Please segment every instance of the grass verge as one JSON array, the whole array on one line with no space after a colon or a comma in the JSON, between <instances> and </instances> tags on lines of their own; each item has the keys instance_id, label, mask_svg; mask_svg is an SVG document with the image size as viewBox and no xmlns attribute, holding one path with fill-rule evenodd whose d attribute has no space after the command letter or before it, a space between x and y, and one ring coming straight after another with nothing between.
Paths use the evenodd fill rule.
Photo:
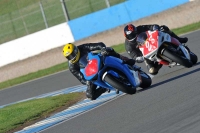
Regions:
<instances>
[{"instance_id":1,"label":"grass verge","mask_svg":"<svg viewBox=\"0 0 200 133\"><path fill-rule=\"evenodd\" d=\"M12 105L0 109L0 133L10 132L14 132L23 129L24 126L26 126L30 125L55 113L59 111L61 111L76 103L84 98L85 98L85 93L80 92L76 92L76 93L63 94L63 95L56 96L44 98L33 100L28 101Z\"/></svg>"},{"instance_id":2,"label":"grass verge","mask_svg":"<svg viewBox=\"0 0 200 133\"><path fill-rule=\"evenodd\" d=\"M3 82L0 83L0 89L2 89L13 86L14 85L15 85L28 81L44 76L58 72L64 70L68 69L68 67L67 63L63 63L59 64L55 66L53 66L47 69L40 70L36 72L32 73L22 76L16 78ZM196 22L198 23L191 24L180 28L174 29L172 31L179 35L182 34L196 30L200 29L200 22ZM112 46L115 50L115 51L119 53L124 52L125 52L124 45L125 44L121 44Z\"/></svg>"}]
</instances>

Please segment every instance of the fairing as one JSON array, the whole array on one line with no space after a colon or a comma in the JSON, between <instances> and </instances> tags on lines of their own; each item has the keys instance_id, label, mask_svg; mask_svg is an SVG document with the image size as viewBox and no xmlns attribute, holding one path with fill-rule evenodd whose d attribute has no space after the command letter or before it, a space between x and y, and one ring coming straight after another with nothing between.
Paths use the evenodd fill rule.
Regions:
<instances>
[{"instance_id":1,"label":"fairing","mask_svg":"<svg viewBox=\"0 0 200 133\"><path fill-rule=\"evenodd\" d=\"M153 53L155 53L158 49L159 45L158 40L158 31L154 31L154 32L147 31L146 34L147 35L147 39L142 41L143 43L143 45L139 46L139 48L142 52L144 57L147 58Z\"/></svg>"},{"instance_id":2,"label":"fairing","mask_svg":"<svg viewBox=\"0 0 200 133\"><path fill-rule=\"evenodd\" d=\"M100 68L101 62L101 60L98 55L94 55L90 53L89 52L88 56L81 57L80 61L79 62L80 66L82 67L81 72L83 73L84 77L86 80L90 80L92 79L97 75Z\"/></svg>"},{"instance_id":3,"label":"fairing","mask_svg":"<svg viewBox=\"0 0 200 133\"><path fill-rule=\"evenodd\" d=\"M130 71L130 70L126 64L123 64L121 60L117 58L110 56L109 56L105 58L105 66L107 67L111 67L119 70L120 71L121 71L126 75L130 82L134 87L137 87L139 85L138 78L139 80L138 74L135 73L135 71Z\"/></svg>"},{"instance_id":4,"label":"fairing","mask_svg":"<svg viewBox=\"0 0 200 133\"><path fill-rule=\"evenodd\" d=\"M107 75L108 73L111 74L117 78L119 78L119 76L118 72L114 71L116 70L120 71L126 75L130 83L133 87L137 87L140 85L140 81L138 75L138 73L134 71L131 71L126 64L123 64L122 60L119 59L112 56L106 56L104 59L102 56L98 55L94 55L91 53L89 53L87 58L85 57L88 61L86 61L82 60L81 62L82 66L81 71L83 74L85 79L88 80L92 81L97 85L105 88L114 89L109 84L105 83L102 79L103 75L105 76L105 72ZM89 70L95 70L93 69L97 69L97 73L96 71L89 72ZM85 63L88 62L88 64ZM92 64L89 64L90 63Z\"/></svg>"},{"instance_id":5,"label":"fairing","mask_svg":"<svg viewBox=\"0 0 200 133\"><path fill-rule=\"evenodd\" d=\"M176 39L170 36L169 34L156 30L157 31L148 31L144 33L141 33L138 37L137 41L139 41L139 43L144 43L138 47L142 52L144 57L149 59L150 60L159 62L161 64L165 65L169 65L169 62L164 60L159 56L157 55L161 52L165 45L166 44L171 43L169 44L175 45L183 52L186 58L190 60L190 55L187 49ZM145 36L147 37L144 37Z\"/></svg>"}]
</instances>

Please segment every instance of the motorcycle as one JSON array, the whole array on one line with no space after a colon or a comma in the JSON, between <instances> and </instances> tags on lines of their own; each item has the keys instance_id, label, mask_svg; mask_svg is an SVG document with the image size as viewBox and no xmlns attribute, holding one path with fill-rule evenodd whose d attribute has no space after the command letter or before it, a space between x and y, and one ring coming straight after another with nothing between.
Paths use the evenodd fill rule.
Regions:
<instances>
[{"instance_id":1,"label":"motorcycle","mask_svg":"<svg viewBox=\"0 0 200 133\"><path fill-rule=\"evenodd\" d=\"M158 62L160 64L165 65L171 67L182 65L183 66L189 68L196 64L198 59L196 55L192 52L190 50L186 45L182 44L176 39L172 37L167 33L157 30L153 31L149 31L140 33L137 37L137 41L139 49L142 51L144 58L146 58L152 61Z\"/></svg>"},{"instance_id":2,"label":"motorcycle","mask_svg":"<svg viewBox=\"0 0 200 133\"><path fill-rule=\"evenodd\" d=\"M146 88L150 86L152 82L152 81L149 75L142 71L141 68L135 65L134 66L130 66L126 64L124 64L122 60L118 58L111 56L105 56L101 54L101 52L97 53L93 53L91 52L86 55L80 58L79 63L81 67L81 72L86 80L90 81L98 86L109 89L110 90L114 90L119 93L119 91L129 94L135 94L137 90L136 89L137 87Z\"/></svg>"}]
</instances>

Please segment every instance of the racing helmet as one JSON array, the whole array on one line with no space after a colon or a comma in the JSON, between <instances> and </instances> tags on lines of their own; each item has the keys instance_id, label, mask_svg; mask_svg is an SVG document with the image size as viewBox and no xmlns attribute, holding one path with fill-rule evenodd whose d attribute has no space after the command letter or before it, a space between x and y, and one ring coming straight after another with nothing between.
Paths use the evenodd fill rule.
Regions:
<instances>
[{"instance_id":1,"label":"racing helmet","mask_svg":"<svg viewBox=\"0 0 200 133\"><path fill-rule=\"evenodd\" d=\"M125 36L127 40L132 41L136 38L137 34L137 29L134 25L130 24L129 24L125 26L124 31L124 36Z\"/></svg>"},{"instance_id":2,"label":"racing helmet","mask_svg":"<svg viewBox=\"0 0 200 133\"><path fill-rule=\"evenodd\" d=\"M78 48L76 47L78 46L73 45L75 44L69 43L67 44L63 47L63 55L68 59L70 63L74 64L75 63L79 60L80 56L80 52Z\"/></svg>"}]
</instances>

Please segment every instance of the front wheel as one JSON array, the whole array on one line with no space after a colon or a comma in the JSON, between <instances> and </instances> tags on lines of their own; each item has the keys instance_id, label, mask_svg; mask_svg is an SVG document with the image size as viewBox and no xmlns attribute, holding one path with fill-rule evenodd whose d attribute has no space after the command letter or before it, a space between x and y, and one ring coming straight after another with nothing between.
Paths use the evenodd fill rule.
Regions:
<instances>
[{"instance_id":1,"label":"front wheel","mask_svg":"<svg viewBox=\"0 0 200 133\"><path fill-rule=\"evenodd\" d=\"M136 88L132 88L132 87L127 85L120 82L112 76L108 74L107 74L104 79L105 81L106 82L116 89L118 89L118 90L128 94L135 94L136 92Z\"/></svg>"},{"instance_id":2,"label":"front wheel","mask_svg":"<svg viewBox=\"0 0 200 133\"><path fill-rule=\"evenodd\" d=\"M192 67L193 65L192 61L191 61L184 57L179 55L174 52L170 51L169 49L165 49L163 53L163 55L175 62L180 64L180 65L184 66L188 68Z\"/></svg>"}]
</instances>

